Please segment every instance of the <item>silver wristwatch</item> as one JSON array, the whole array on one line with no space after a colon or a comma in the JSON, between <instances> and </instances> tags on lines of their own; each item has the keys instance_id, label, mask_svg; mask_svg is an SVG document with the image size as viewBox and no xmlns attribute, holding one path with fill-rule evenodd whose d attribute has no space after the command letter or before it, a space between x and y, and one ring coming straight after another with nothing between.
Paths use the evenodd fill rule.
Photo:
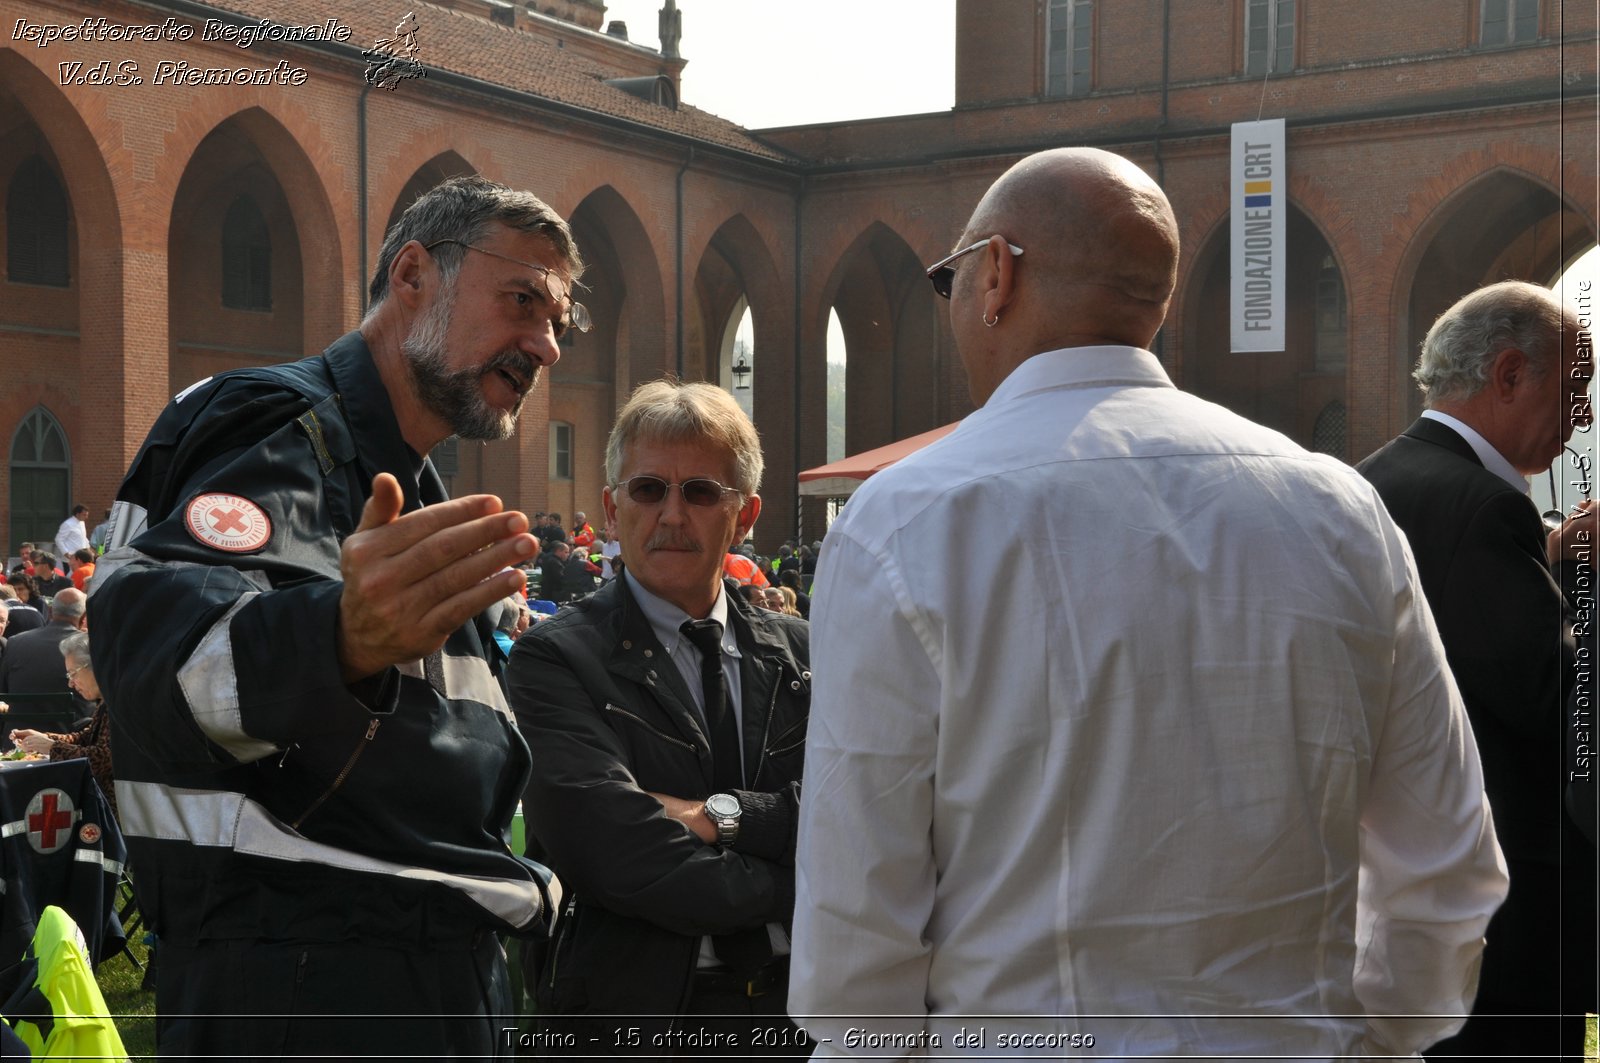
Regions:
<instances>
[{"instance_id":1,"label":"silver wristwatch","mask_svg":"<svg viewBox=\"0 0 1600 1063\"><path fill-rule=\"evenodd\" d=\"M716 827L718 844L726 847L734 844L738 834L742 809L739 800L730 793L716 793L707 798L704 805L706 815Z\"/></svg>"}]
</instances>

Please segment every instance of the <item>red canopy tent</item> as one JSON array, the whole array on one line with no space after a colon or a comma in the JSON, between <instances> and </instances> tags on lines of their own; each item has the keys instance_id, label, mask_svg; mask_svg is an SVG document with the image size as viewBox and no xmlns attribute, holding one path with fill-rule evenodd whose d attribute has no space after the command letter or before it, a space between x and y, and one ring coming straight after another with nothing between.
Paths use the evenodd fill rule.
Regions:
<instances>
[{"instance_id":1,"label":"red canopy tent","mask_svg":"<svg viewBox=\"0 0 1600 1063\"><path fill-rule=\"evenodd\" d=\"M959 425L959 421L899 441L800 472L798 476L800 495L805 496L835 498L849 496L868 477L948 434Z\"/></svg>"}]
</instances>

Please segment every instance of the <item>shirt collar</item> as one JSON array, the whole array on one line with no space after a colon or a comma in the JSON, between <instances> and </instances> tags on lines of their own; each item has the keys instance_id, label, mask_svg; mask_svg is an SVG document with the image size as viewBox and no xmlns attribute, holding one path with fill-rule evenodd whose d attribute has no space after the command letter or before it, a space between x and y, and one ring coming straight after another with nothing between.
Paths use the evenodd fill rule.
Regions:
<instances>
[{"instance_id":1,"label":"shirt collar","mask_svg":"<svg viewBox=\"0 0 1600 1063\"><path fill-rule=\"evenodd\" d=\"M677 606L655 595L642 586L631 571L625 568L623 576L636 603L649 623L658 641L669 654L675 654L679 646L685 642L681 629L683 623L694 619ZM707 619L717 620L723 626L722 647L724 653L735 658L740 657L736 638L727 621L729 610L724 586L719 582L718 592Z\"/></svg>"},{"instance_id":2,"label":"shirt collar","mask_svg":"<svg viewBox=\"0 0 1600 1063\"><path fill-rule=\"evenodd\" d=\"M1422 417L1437 421L1454 430L1471 448L1485 469L1499 477L1526 496L1530 491L1530 481L1516 470L1483 436L1470 426L1454 416L1433 409L1423 410Z\"/></svg>"},{"instance_id":3,"label":"shirt collar","mask_svg":"<svg viewBox=\"0 0 1600 1063\"><path fill-rule=\"evenodd\" d=\"M1061 387L1159 386L1173 387L1172 381L1154 355L1142 349L1124 346L1106 345L1057 349L1033 355L1021 363L1000 383L985 406L1016 399L1033 392Z\"/></svg>"}]
</instances>

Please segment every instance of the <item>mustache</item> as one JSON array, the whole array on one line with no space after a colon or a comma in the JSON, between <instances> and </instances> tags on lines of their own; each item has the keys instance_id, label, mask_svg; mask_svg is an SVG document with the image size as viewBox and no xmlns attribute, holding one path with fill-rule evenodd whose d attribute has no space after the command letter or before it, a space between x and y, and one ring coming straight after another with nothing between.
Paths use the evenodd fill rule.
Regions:
<instances>
[{"instance_id":1,"label":"mustache","mask_svg":"<svg viewBox=\"0 0 1600 1063\"><path fill-rule=\"evenodd\" d=\"M659 530L646 541L644 549L648 551L660 549L667 549L692 552L696 553L703 552L703 548L700 543L679 531L667 530Z\"/></svg>"},{"instance_id":2,"label":"mustache","mask_svg":"<svg viewBox=\"0 0 1600 1063\"><path fill-rule=\"evenodd\" d=\"M528 383L526 391L531 392L538 383L541 367L533 362L532 358L520 351L513 349L509 349L497 354L484 365L480 372L479 376L502 369L512 372L518 379L526 379Z\"/></svg>"}]
</instances>

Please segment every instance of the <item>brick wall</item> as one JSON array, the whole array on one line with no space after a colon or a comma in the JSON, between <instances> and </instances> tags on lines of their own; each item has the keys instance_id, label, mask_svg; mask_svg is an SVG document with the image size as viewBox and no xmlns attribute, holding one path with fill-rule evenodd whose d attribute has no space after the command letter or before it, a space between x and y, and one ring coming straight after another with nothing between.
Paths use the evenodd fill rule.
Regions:
<instances>
[{"instance_id":1,"label":"brick wall","mask_svg":"<svg viewBox=\"0 0 1600 1063\"><path fill-rule=\"evenodd\" d=\"M825 461L825 349L828 312L837 307L852 343L849 446L860 449L961 417L971 406L942 303L928 289L920 267L948 249L986 186L1021 155L1052 145L1094 142L1125 153L1163 181L1181 222L1180 286L1160 346L1179 384L1229 380L1225 391L1306 442L1315 414L1342 392L1349 411L1349 457L1359 457L1400 429L1416 405L1406 376L1418 332L1452 292L1508 270L1539 273L1553 260L1550 245L1591 243L1597 215L1593 6L1545 4L1545 41L1524 48L1476 49L1475 4L1420 0L1399 16L1367 5L1301 4L1296 70L1264 79L1241 76L1243 0L1106 0L1095 5L1095 89L1085 97L1042 101L1044 0L963 0L958 4L957 107L949 113L769 131L764 138L803 161L784 164L601 114L590 116L425 78L367 92L359 60L332 50L261 41L250 50L205 42L0 44L0 180L36 150L58 170L72 203L72 286L47 290L0 281L0 428L6 437L39 404L61 421L73 449L72 499L102 511L151 421L173 390L210 371L316 351L359 322L367 280L390 215L439 174L473 170L537 193L574 222L592 266L585 280L600 327L576 341L528 403L515 441L463 448L457 491L494 490L520 508L597 511L611 414L635 384L679 367L691 378L716 374L727 318L742 293L756 322L754 409L769 463L757 544L769 550L796 530L795 471ZM1305 226L1327 244L1347 287L1350 356L1344 373L1331 378L1296 363L1283 384L1251 393L1248 372L1217 349L1217 252L1227 222L1227 127L1261 113L1290 119L1290 198ZM221 214L242 189L258 198L274 238L273 310L266 313L221 308L215 271ZM288 61L309 75L299 86L62 86L57 63L132 59L146 71L160 58L203 66ZM14 17L54 24L95 13L137 24L158 21L156 7L16 0ZM570 27L559 32L624 74L651 51ZM548 482L549 418L576 425L574 480ZM517 31L533 58L550 46L538 19ZM455 39L440 20L474 17L430 7L436 49ZM349 15L364 44L383 20ZM811 505L801 531L809 540L822 530ZM1162 91L1162 39L1170 39L1169 84ZM0 466L0 506L9 506L9 467Z\"/></svg>"}]
</instances>

